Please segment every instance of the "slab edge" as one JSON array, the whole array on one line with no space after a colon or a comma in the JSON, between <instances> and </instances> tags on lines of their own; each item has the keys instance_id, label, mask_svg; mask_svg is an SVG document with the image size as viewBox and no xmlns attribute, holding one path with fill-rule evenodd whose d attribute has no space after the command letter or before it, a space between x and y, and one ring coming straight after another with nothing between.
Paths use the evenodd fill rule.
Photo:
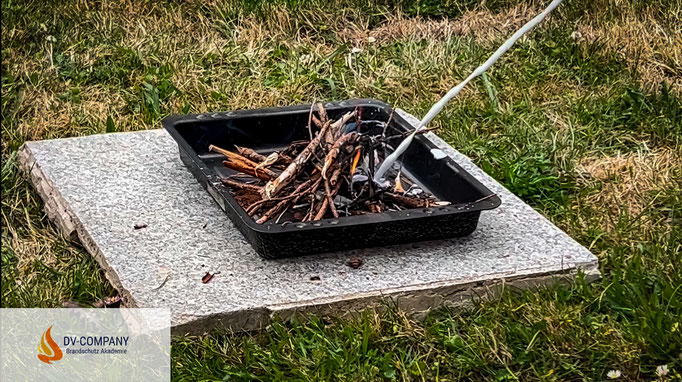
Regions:
<instances>
[{"instance_id":1,"label":"slab edge","mask_svg":"<svg viewBox=\"0 0 682 382\"><path fill-rule=\"evenodd\" d=\"M118 276L108 264L104 256L69 205L55 186L53 180L44 172L36 161L31 148L32 142L25 142L18 151L18 161L19 167L28 177L38 195L43 200L45 212L49 219L56 227L58 232L69 241L79 242L89 254L93 256L104 272L105 277L118 292L125 307L134 307L138 306L131 294L123 286Z\"/></svg>"},{"instance_id":2,"label":"slab edge","mask_svg":"<svg viewBox=\"0 0 682 382\"><path fill-rule=\"evenodd\" d=\"M381 311L394 307L401 309L411 318L419 320L425 318L428 313L439 308L461 309L472 305L476 301L487 301L495 299L506 289L525 290L558 284L569 285L573 283L578 274L582 273L587 283L599 279L600 273L595 262L558 272L548 272L537 274L494 278L483 281L460 282L456 281L427 284L418 287L402 288L374 293L341 296L331 299L312 300L288 304L273 305L262 308L228 312L202 317L195 317L187 322L172 328L172 335L202 335L216 329L234 332L244 332L264 329L276 319L288 320L302 313L345 318L355 318L368 309Z\"/></svg>"}]
</instances>

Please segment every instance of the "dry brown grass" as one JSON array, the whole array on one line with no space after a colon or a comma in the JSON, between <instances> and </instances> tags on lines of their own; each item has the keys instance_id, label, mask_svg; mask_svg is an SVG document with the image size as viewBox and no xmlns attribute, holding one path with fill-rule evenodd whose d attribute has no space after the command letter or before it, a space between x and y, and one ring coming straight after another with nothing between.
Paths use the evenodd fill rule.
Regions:
<instances>
[{"instance_id":1,"label":"dry brown grass","mask_svg":"<svg viewBox=\"0 0 682 382\"><path fill-rule=\"evenodd\" d=\"M354 56L347 59L353 76L348 83L336 84L347 89L348 96L360 96L400 88L400 103L409 103L425 95L435 100L459 78L446 68L454 67L453 57L443 45L443 40L456 35L470 35L482 43L489 43L508 34L534 15L536 10L525 3L494 14L485 9L466 12L460 19L439 21L420 18L407 18L398 12L376 29L368 30L365 18L346 10L336 18L325 20L322 12L307 11L294 17L286 9L274 8L264 19L253 15L240 16L219 28L200 12L189 14L184 7L169 8L155 3L106 2L95 11L86 1L78 4L83 22L72 30L62 54L68 57L81 70L87 71L108 61L117 51L109 44L96 45L84 50L79 44L93 30L108 34L119 26L123 32L118 44L135 52L145 66L169 65L172 69L173 83L192 103L193 110L235 109L282 105L296 99L307 103L307 96L313 89L310 83L286 83L276 88L264 85L259 77L270 70L264 66L278 43L291 49L308 51L312 61L319 62L338 48L338 42L328 41L315 36L322 25L342 40L360 46L366 44L368 35L375 37L378 43L399 39L408 40L428 38L428 44L413 52L406 52L403 58L406 63L401 68L388 61L369 70L354 63ZM138 114L126 112L126 104L120 91L93 86L82 86L80 90L82 100L79 104L59 101L58 95L69 90L68 84L50 82L27 88L25 101L18 109L22 119L16 132L26 139L40 139L103 131L107 116L113 116L118 132L151 127ZM17 51L9 51L14 65L25 66L12 71L27 73L42 69L46 78L54 77L55 69L51 61L50 44L46 42L42 60L26 59ZM219 57L219 62L210 71L217 80L207 84L203 79L206 68L196 61L210 55ZM129 83L140 84L144 73L130 70ZM372 84L379 79L385 80L385 89L378 89ZM216 91L224 97L218 102L209 96ZM434 69L429 74L417 69L423 65ZM470 87L463 92L462 98L476 92ZM182 104L171 105L171 112L179 112ZM241 76L239 72L245 73L244 80L234 81ZM16 34L25 33L18 29L10 32ZM234 44L238 44L240 52L235 52Z\"/></svg>"},{"instance_id":2,"label":"dry brown grass","mask_svg":"<svg viewBox=\"0 0 682 382\"><path fill-rule=\"evenodd\" d=\"M442 41L458 36L472 36L480 43L488 43L502 36L512 33L536 14L537 10L527 4L523 3L493 14L487 9L472 10L463 14L461 18L455 20L449 19L436 20L419 17L413 17L407 18L400 13L388 16L387 20L379 27L372 29L361 29L356 27L346 28L339 33L339 37L344 41L348 41L356 45L366 44L370 36L375 38L377 42L384 43L399 40L416 40L427 39L431 41Z\"/></svg>"},{"instance_id":3,"label":"dry brown grass","mask_svg":"<svg viewBox=\"0 0 682 382\"><path fill-rule=\"evenodd\" d=\"M283 9L277 9L270 13L268 18L265 22L252 15L244 18L236 25L235 35L235 39L237 43L251 47L260 44L265 41L277 41L282 40L287 36L294 32L299 36L296 37L303 38L297 33L299 28L292 23L291 14Z\"/></svg>"},{"instance_id":4,"label":"dry brown grass","mask_svg":"<svg viewBox=\"0 0 682 382\"><path fill-rule=\"evenodd\" d=\"M128 125L122 118L125 114L123 110L125 103L119 93L110 91L100 86L84 86L79 96L82 100L79 102L61 101L58 95L68 91L67 87L58 91L29 87L24 92L19 105L17 115L20 121L16 131L28 140L34 140L67 136L82 135L84 126L88 126L92 134L104 126L107 116L117 117L117 122L122 125Z\"/></svg>"},{"instance_id":5,"label":"dry brown grass","mask_svg":"<svg viewBox=\"0 0 682 382\"><path fill-rule=\"evenodd\" d=\"M671 85L673 90L678 94L682 94L682 24L671 25L667 26L657 20L655 14L657 10L649 8L642 12L637 12L627 3L623 0L605 0L602 8L605 12L610 9L620 9L620 15L618 19L603 22L600 15L590 14L578 24L576 38L591 42L600 42L607 51L614 52L622 59L628 63L631 69L637 70L643 85L651 89L657 88L664 81ZM668 10L665 12L680 12L680 8Z\"/></svg>"},{"instance_id":6,"label":"dry brown grass","mask_svg":"<svg viewBox=\"0 0 682 382\"><path fill-rule=\"evenodd\" d=\"M577 168L579 175L579 182L584 186L592 186L597 182L601 183L600 191L589 196L586 201L589 203L609 211L615 216L621 211L625 211L632 216L636 216L644 210L651 199L653 192L663 189L674 182L682 182L682 172L682 153L672 149L660 149L656 151L620 154L611 156L589 156L581 159Z\"/></svg>"},{"instance_id":7,"label":"dry brown grass","mask_svg":"<svg viewBox=\"0 0 682 382\"><path fill-rule=\"evenodd\" d=\"M173 83L192 103L193 111L281 105L297 101L306 102L314 87L311 83L285 83L276 87L264 85L260 79L270 71L264 66L279 43L293 50L309 52L301 55L301 66L308 55L311 62L320 62L338 47L338 41L321 39L317 29L323 26L340 40L363 47L369 44L368 38L373 37L377 44L425 39L428 43L406 49L401 58L404 64L397 66L390 61L378 61L369 68L367 64L358 65L356 56L347 58L351 78L334 78L347 96L399 94L398 104L410 104L423 97L435 100L461 78L454 70L467 71L443 42L456 36L470 36L483 45L493 46L537 13L532 3L522 3L495 13L485 8L468 11L457 19L428 19L420 17L406 17L398 11L376 28L368 29L366 20L350 10L324 21L325 13L308 10L295 16L285 9L275 7L264 18L253 15L240 16L219 28L200 12L189 13L185 7L165 7L156 3L106 2L96 11L85 2L80 2L83 23L71 30L71 46L62 51L80 68L87 71L116 53L110 44L95 45L85 50L78 44L89 34L88 29L107 32L121 26L123 34L118 44L136 52L145 66L169 65L172 69ZM103 131L107 115L115 118L117 130L122 131L151 127L138 114L127 112L123 94L119 90L87 85L81 88L81 103L59 101L58 94L69 90L68 84L50 82L27 87L17 115L21 117L17 133L26 139L38 139ZM592 15L581 21L577 30L585 41L603 39L608 49L619 52L642 72L641 80L649 85L668 80L679 92L682 78L669 75L679 69L682 33L671 33L659 25L651 11L643 14L627 13L622 22L604 22ZM55 69L51 63L48 42L40 58L22 56L20 51L9 50L11 72L30 73L42 70L45 77L54 77ZM547 94L566 94L566 88L572 85L564 81L548 81L530 91L537 101L552 107L557 98L546 99ZM210 55L219 57L216 66L208 69L217 81L206 83L202 78L207 69L196 61ZM529 90L502 86L497 91L511 98ZM136 85L142 82L143 72L131 70L129 82ZM550 109L548 117L559 125L566 126L566 122ZM473 87L467 87L460 98L481 94ZM12 27L3 38L25 34L23 30ZM183 106L177 98L170 112L178 112ZM213 91L223 94L220 102L210 98ZM322 69L319 76L333 76ZM578 85L569 92L581 93ZM622 0L596 0L614 2L620 4ZM383 82L383 87L376 87L374 82Z\"/></svg>"}]
</instances>

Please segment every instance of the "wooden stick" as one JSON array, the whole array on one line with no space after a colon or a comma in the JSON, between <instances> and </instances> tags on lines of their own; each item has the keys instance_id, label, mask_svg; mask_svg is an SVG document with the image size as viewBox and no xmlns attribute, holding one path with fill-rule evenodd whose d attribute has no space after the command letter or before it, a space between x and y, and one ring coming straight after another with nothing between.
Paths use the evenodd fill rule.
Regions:
<instances>
[{"instance_id":1,"label":"wooden stick","mask_svg":"<svg viewBox=\"0 0 682 382\"><path fill-rule=\"evenodd\" d=\"M337 193L340 187L341 183L336 183L335 189L331 189L330 184L331 179L337 180L341 172L341 168L337 168L330 179L325 179L324 183L326 192L325 196L326 196L318 210L313 220L316 221L322 219L328 209L331 211L335 218L339 216L334 204L333 205L333 200Z\"/></svg>"},{"instance_id":2,"label":"wooden stick","mask_svg":"<svg viewBox=\"0 0 682 382\"><path fill-rule=\"evenodd\" d=\"M294 153L299 151L300 148L304 148L311 142L308 140L298 140L290 143L290 144L282 153L286 154L288 156L294 155Z\"/></svg>"},{"instance_id":3,"label":"wooden stick","mask_svg":"<svg viewBox=\"0 0 682 382\"><path fill-rule=\"evenodd\" d=\"M330 178L330 185L335 186L337 185L337 182L340 175L342 171L341 172L341 168L339 168L334 172L333 172L331 177Z\"/></svg>"},{"instance_id":4,"label":"wooden stick","mask_svg":"<svg viewBox=\"0 0 682 382\"><path fill-rule=\"evenodd\" d=\"M209 145L208 150L210 151L217 152L225 156L226 158L234 160L238 160L251 161L241 155L222 148L213 145Z\"/></svg>"},{"instance_id":5,"label":"wooden stick","mask_svg":"<svg viewBox=\"0 0 682 382\"><path fill-rule=\"evenodd\" d=\"M313 136L311 124L312 118L313 117L314 101L311 105L309 113L308 125L307 126L309 132L310 140L314 139L313 138Z\"/></svg>"},{"instance_id":6,"label":"wooden stick","mask_svg":"<svg viewBox=\"0 0 682 382\"><path fill-rule=\"evenodd\" d=\"M338 213L335 208L333 203L332 194L331 188L329 183L329 179L324 179L324 182L326 199L325 203L332 212L335 217L338 217Z\"/></svg>"},{"instance_id":7,"label":"wooden stick","mask_svg":"<svg viewBox=\"0 0 682 382\"><path fill-rule=\"evenodd\" d=\"M322 203L318 211L312 220L315 221L321 220L324 216L326 212L329 202L327 198L325 198L322 202Z\"/></svg>"},{"instance_id":8,"label":"wooden stick","mask_svg":"<svg viewBox=\"0 0 682 382\"><path fill-rule=\"evenodd\" d=\"M245 211L247 215L252 216L258 211L259 211L262 206L267 202L274 201L274 199L267 200L263 199L261 199L261 200L254 203L249 206Z\"/></svg>"},{"instance_id":9,"label":"wooden stick","mask_svg":"<svg viewBox=\"0 0 682 382\"><path fill-rule=\"evenodd\" d=\"M255 162L263 162L266 158L267 157L263 155L258 153L254 150L250 148L235 146L238 152L243 156Z\"/></svg>"},{"instance_id":10,"label":"wooden stick","mask_svg":"<svg viewBox=\"0 0 682 382\"><path fill-rule=\"evenodd\" d=\"M308 211L304 217L301 221L301 222L305 222L311 219L313 215L314 207L314 201L315 197L314 193L310 195L310 200L311 198L310 205Z\"/></svg>"},{"instance_id":11,"label":"wooden stick","mask_svg":"<svg viewBox=\"0 0 682 382\"><path fill-rule=\"evenodd\" d=\"M314 115L312 115L312 121L318 128L323 129L321 128L325 125Z\"/></svg>"},{"instance_id":12,"label":"wooden stick","mask_svg":"<svg viewBox=\"0 0 682 382\"><path fill-rule=\"evenodd\" d=\"M268 199L263 199L256 202L248 208L250 209L256 205L268 202L280 201L289 199L296 196L301 197L305 195L298 195L303 188L306 182L316 181L320 177L319 173L313 173L311 177L307 180L299 185L296 189L287 196L279 197ZM311 188L310 192L316 191L316 187L317 183L314 183L312 188Z\"/></svg>"},{"instance_id":13,"label":"wooden stick","mask_svg":"<svg viewBox=\"0 0 682 382\"><path fill-rule=\"evenodd\" d=\"M322 170L322 174L323 178L326 178L326 174L328 169L336 159L342 147L348 144L354 143L358 135L356 132L353 132L342 136L336 140L333 145L326 157L324 166Z\"/></svg>"},{"instance_id":14,"label":"wooden stick","mask_svg":"<svg viewBox=\"0 0 682 382\"><path fill-rule=\"evenodd\" d=\"M315 185L319 185L321 178L317 178L315 182L315 178L312 178L307 181L303 183L296 188L293 193L277 204L269 210L255 222L258 224L262 224L268 221L272 217L278 214L284 210L290 203L294 203L304 195L307 194L306 189L316 189ZM311 184L313 185L311 188Z\"/></svg>"},{"instance_id":15,"label":"wooden stick","mask_svg":"<svg viewBox=\"0 0 682 382\"><path fill-rule=\"evenodd\" d=\"M336 183L341 172L341 168L337 168L334 172L329 180L326 180L325 186L327 194L328 204L330 210L335 218L340 217L333 202L333 200L337 193L340 187L340 182ZM332 178L334 179L335 187L333 191L330 191L330 186Z\"/></svg>"},{"instance_id":16,"label":"wooden stick","mask_svg":"<svg viewBox=\"0 0 682 382\"><path fill-rule=\"evenodd\" d=\"M311 194L310 211L302 221L310 220L315 216L313 212L314 212L314 208L316 196L316 192L319 187L321 183L322 182L316 182L316 183L313 187L310 193ZM321 177L320 180L322 179Z\"/></svg>"},{"instance_id":17,"label":"wooden stick","mask_svg":"<svg viewBox=\"0 0 682 382\"><path fill-rule=\"evenodd\" d=\"M240 161L235 161L225 160L222 162L224 166L243 173L253 176L262 180L268 181L274 179L277 175L273 172L271 170L263 169L256 171L254 167L248 165ZM259 191L262 192L262 189Z\"/></svg>"},{"instance_id":18,"label":"wooden stick","mask_svg":"<svg viewBox=\"0 0 682 382\"><path fill-rule=\"evenodd\" d=\"M288 199L295 196L297 196L293 194L290 194L290 195L282 197L275 198L269 199L262 199L257 201L252 204L246 209L246 213L250 216L252 216L263 206L269 202L277 202Z\"/></svg>"},{"instance_id":19,"label":"wooden stick","mask_svg":"<svg viewBox=\"0 0 682 382\"><path fill-rule=\"evenodd\" d=\"M254 150L246 147L235 146L240 154L245 157L255 162L259 163L259 167L268 166L271 164L264 164L261 162L265 162L269 156L262 155ZM272 164L277 163L288 165L294 160L289 156L279 152L275 152L278 156L278 160Z\"/></svg>"},{"instance_id":20,"label":"wooden stick","mask_svg":"<svg viewBox=\"0 0 682 382\"><path fill-rule=\"evenodd\" d=\"M282 189L291 182L302 169L303 165L308 161L319 144L320 139L324 134L326 130L330 125L329 124L325 124L319 134L315 137L283 172L275 179L266 184L262 192L264 199L269 199L275 197L281 189Z\"/></svg>"},{"instance_id":21,"label":"wooden stick","mask_svg":"<svg viewBox=\"0 0 682 382\"><path fill-rule=\"evenodd\" d=\"M293 161L293 160L294 159L287 155L282 153L278 153L279 155L279 159L277 163L282 164L288 165L289 164Z\"/></svg>"},{"instance_id":22,"label":"wooden stick","mask_svg":"<svg viewBox=\"0 0 682 382\"><path fill-rule=\"evenodd\" d=\"M221 178L220 181L225 185L232 188L252 191L259 192L263 189L262 188L261 186L234 181L227 178Z\"/></svg>"},{"instance_id":23,"label":"wooden stick","mask_svg":"<svg viewBox=\"0 0 682 382\"><path fill-rule=\"evenodd\" d=\"M320 116L320 120L322 123L322 124L326 123L329 119L325 109L322 103L318 102L317 104L318 112Z\"/></svg>"},{"instance_id":24,"label":"wooden stick","mask_svg":"<svg viewBox=\"0 0 682 382\"><path fill-rule=\"evenodd\" d=\"M217 152L225 156L228 161L233 162L237 162L243 164L243 167L255 167L256 163L245 157L241 155L221 148L213 145L210 145L208 149L211 151Z\"/></svg>"},{"instance_id":25,"label":"wooden stick","mask_svg":"<svg viewBox=\"0 0 682 382\"><path fill-rule=\"evenodd\" d=\"M274 179L278 176L275 172L269 169L265 168L260 168L252 166L252 163L239 161L232 161L228 159L222 162L227 167L255 177L261 179L267 181Z\"/></svg>"},{"instance_id":26,"label":"wooden stick","mask_svg":"<svg viewBox=\"0 0 682 382\"><path fill-rule=\"evenodd\" d=\"M396 194L391 192L384 192L384 196L399 204L407 206L411 208L420 208L428 206L428 201L403 195Z\"/></svg>"},{"instance_id":27,"label":"wooden stick","mask_svg":"<svg viewBox=\"0 0 682 382\"><path fill-rule=\"evenodd\" d=\"M278 177L278 175L271 170L264 168L260 169L256 163L241 155L218 147L210 144L209 151L213 151L218 152L226 156L227 160L223 161L223 164L227 167L259 178L267 181Z\"/></svg>"},{"instance_id":28,"label":"wooden stick","mask_svg":"<svg viewBox=\"0 0 682 382\"><path fill-rule=\"evenodd\" d=\"M327 123L319 133L280 175L275 179L268 182L261 193L266 200L276 196L279 192L279 191L290 183L302 169L304 164L309 160L325 135L328 128L337 128L349 120L353 115L353 113L348 113L332 124Z\"/></svg>"}]
</instances>

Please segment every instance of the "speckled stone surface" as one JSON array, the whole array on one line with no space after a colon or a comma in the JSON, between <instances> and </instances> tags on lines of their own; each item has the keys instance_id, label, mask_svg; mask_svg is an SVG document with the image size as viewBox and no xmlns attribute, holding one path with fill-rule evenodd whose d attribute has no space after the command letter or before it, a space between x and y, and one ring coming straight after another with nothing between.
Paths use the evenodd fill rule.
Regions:
<instances>
[{"instance_id":1,"label":"speckled stone surface","mask_svg":"<svg viewBox=\"0 0 682 382\"><path fill-rule=\"evenodd\" d=\"M418 314L444 304L456 305L470 300L472 296L493 296L503 283L524 287L561 280L570 281L580 269L591 279L599 276L596 257L433 134L426 135L463 167L501 197L502 205L493 211L483 211L478 229L467 238L341 252L284 260L263 260L257 255L208 194L197 182L180 161L176 145L164 130L154 130L25 143L20 153L20 163L45 201L48 214L67 237L77 237L102 266L106 276L120 292L127 306L172 308L173 333L199 333L214 327L226 327L235 330L257 329L268 322L274 314L285 317L300 310L339 315L377 303L388 296L411 313ZM365 262L358 270L345 265L351 257L360 257ZM219 272L210 283L203 284L200 279L207 272ZM135 224L147 224L146 228L134 229Z\"/></svg>"}]
</instances>

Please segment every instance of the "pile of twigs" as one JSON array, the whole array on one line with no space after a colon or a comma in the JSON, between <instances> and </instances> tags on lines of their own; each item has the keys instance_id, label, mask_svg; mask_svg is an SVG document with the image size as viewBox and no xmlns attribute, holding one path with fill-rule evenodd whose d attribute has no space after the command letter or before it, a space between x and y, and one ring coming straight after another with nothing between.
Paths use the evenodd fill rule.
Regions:
<instances>
[{"instance_id":1,"label":"pile of twigs","mask_svg":"<svg viewBox=\"0 0 682 382\"><path fill-rule=\"evenodd\" d=\"M223 165L239 173L222 180L223 184L230 188L241 207L260 224L271 221L307 222L327 218L426 207L440 203L399 172L383 185L378 185L372 181L373 172L390 149L386 134L392 115L383 123L383 129L371 129L363 125L360 108L345 114L335 121L330 120L322 104L317 104L317 115L310 111L308 126L310 140L296 141L284 150L265 156L249 148L235 146L236 152L230 151L210 145L209 150L225 155Z\"/></svg>"}]
</instances>

